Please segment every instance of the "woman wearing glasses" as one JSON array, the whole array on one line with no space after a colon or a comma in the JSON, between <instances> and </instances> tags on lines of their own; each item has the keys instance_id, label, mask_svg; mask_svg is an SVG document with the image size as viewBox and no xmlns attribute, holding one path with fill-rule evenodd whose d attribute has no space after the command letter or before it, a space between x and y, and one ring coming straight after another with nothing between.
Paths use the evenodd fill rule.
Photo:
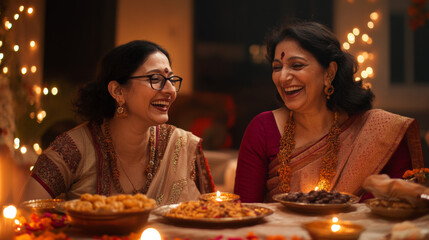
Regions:
<instances>
[{"instance_id":1,"label":"woman wearing glasses","mask_svg":"<svg viewBox=\"0 0 429 240\"><path fill-rule=\"evenodd\" d=\"M63 195L67 199L74 199L85 193L106 195L143 193L157 201L161 205L196 199L202 193L214 191L214 185L201 146L201 139L186 131L167 124L169 108L174 101L181 86L182 78L173 74L168 52L156 44L148 41L134 41L112 49L102 60L97 77L94 81L80 89L78 99L75 103L76 112L88 121L57 137L37 160L23 195L23 200L47 198L55 198Z\"/></svg>"}]
</instances>

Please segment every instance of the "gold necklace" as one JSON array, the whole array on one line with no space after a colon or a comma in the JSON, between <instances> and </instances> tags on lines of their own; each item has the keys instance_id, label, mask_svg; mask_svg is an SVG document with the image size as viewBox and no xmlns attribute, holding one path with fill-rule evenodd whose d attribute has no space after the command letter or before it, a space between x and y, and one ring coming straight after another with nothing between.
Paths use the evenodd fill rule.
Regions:
<instances>
[{"instance_id":1,"label":"gold necklace","mask_svg":"<svg viewBox=\"0 0 429 240\"><path fill-rule=\"evenodd\" d=\"M135 188L132 182L123 167L121 161L117 155L113 145L113 141L111 136L109 122L107 119L104 124L106 150L109 154L110 160L110 168L112 177L112 181L116 191L119 193L125 193L119 180L120 173L117 167L117 163L118 159L121 166L120 166L133 187L133 195L139 192L145 194L147 191L153 179L154 174L157 170L159 163L156 159L156 148L154 140L155 132L154 128L150 128L150 135L149 139L150 151L149 161L145 169L144 173L147 177L146 179L146 183L138 190Z\"/></svg>"},{"instance_id":2,"label":"gold necklace","mask_svg":"<svg viewBox=\"0 0 429 240\"><path fill-rule=\"evenodd\" d=\"M127 173L122 165L122 161L119 156L118 154L117 157L117 158L119 162L119 164L125 175L132 186L133 190L132 192L133 194L137 194L138 192L138 191L135 187Z\"/></svg>"},{"instance_id":3,"label":"gold necklace","mask_svg":"<svg viewBox=\"0 0 429 240\"><path fill-rule=\"evenodd\" d=\"M331 179L335 174L338 161L339 141L339 134L342 132L338 126L338 115L336 111L334 114L334 120L329 131L327 138L327 149L322 159L322 166L319 173L318 190L328 190L330 187ZM286 193L290 191L290 185L291 171L290 162L292 151L295 147L295 142L294 138L296 125L293 119L293 112L290 110L290 115L284 129L285 129L280 141L279 151L276 157L279 161L280 167L279 165L278 173L280 180L280 190Z\"/></svg>"}]
</instances>

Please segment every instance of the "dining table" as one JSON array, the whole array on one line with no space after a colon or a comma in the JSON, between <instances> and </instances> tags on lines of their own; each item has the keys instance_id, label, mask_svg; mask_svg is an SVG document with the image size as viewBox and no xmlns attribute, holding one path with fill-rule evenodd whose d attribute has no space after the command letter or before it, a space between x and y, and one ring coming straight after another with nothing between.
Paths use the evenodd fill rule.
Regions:
<instances>
[{"instance_id":1,"label":"dining table","mask_svg":"<svg viewBox=\"0 0 429 240\"><path fill-rule=\"evenodd\" d=\"M350 222L360 225L364 227L364 231L360 234L359 239L366 240L378 240L385 239L392 230L395 225L407 221L419 229L422 235L429 236L429 213L423 214L411 219L406 219L386 218L375 214L363 203L359 203L353 204L348 208L343 211L335 213L321 214L316 212L312 213L302 212L286 207L280 203L260 203L256 205L272 210L272 214L266 216L255 222L242 224L236 222L232 224L227 223L223 224L212 224L205 222L200 224L197 222L173 222L162 216L151 213L147 223L142 230L148 228L154 228L159 232L163 239L173 239L177 238L193 240L205 240L214 239L218 240L237 239L246 239L249 233L261 239L266 239L270 236L282 236L289 240L294 236L304 239L312 239L309 233L303 228L303 224L314 221L323 220L329 220L335 217L339 219L339 223L344 222ZM94 239L94 235L90 233L71 227L65 233L75 240L89 240Z\"/></svg>"}]
</instances>

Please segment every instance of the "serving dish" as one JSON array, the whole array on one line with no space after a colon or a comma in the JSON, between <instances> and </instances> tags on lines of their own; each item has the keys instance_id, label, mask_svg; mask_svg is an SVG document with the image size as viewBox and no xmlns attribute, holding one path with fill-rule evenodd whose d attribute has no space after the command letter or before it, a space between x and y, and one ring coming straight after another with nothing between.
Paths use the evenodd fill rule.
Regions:
<instances>
[{"instance_id":1,"label":"serving dish","mask_svg":"<svg viewBox=\"0 0 429 240\"><path fill-rule=\"evenodd\" d=\"M178 207L181 204L174 204L162 206L154 209L152 213L161 217L171 223L180 224L193 224L193 226L211 226L218 227L236 225L248 225L257 223L269 215L273 214L273 211L271 209L263 207L253 204L242 203L242 205L251 209L255 211L258 214L255 216L233 217L207 218L202 218L180 217L176 217L168 216L167 213L171 210Z\"/></svg>"},{"instance_id":2,"label":"serving dish","mask_svg":"<svg viewBox=\"0 0 429 240\"><path fill-rule=\"evenodd\" d=\"M420 208L414 207L406 203L395 200L383 200L374 198L372 199L368 199L364 202L369 209L371 209L371 212L376 215L385 218L395 220L402 220L415 218L429 213L429 208Z\"/></svg>"},{"instance_id":3,"label":"serving dish","mask_svg":"<svg viewBox=\"0 0 429 240\"><path fill-rule=\"evenodd\" d=\"M24 210L25 212L30 213L43 213L47 212L58 213L65 213L60 210L65 202L65 200L61 199L37 199L33 200L25 201L20 204L20 208Z\"/></svg>"},{"instance_id":4,"label":"serving dish","mask_svg":"<svg viewBox=\"0 0 429 240\"><path fill-rule=\"evenodd\" d=\"M348 210L353 203L357 203L360 198L352 194L342 193L350 196L349 202L341 203L325 203L321 204L315 203L308 203L296 202L284 200L288 195L288 193L278 194L273 196L273 200L279 202L287 208L296 212L314 214L328 214L340 212Z\"/></svg>"}]
</instances>

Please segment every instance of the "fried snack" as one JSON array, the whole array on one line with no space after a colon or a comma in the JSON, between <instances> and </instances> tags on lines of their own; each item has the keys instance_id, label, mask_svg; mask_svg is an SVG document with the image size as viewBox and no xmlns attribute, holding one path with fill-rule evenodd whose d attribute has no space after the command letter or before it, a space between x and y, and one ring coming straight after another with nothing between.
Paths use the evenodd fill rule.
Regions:
<instances>
[{"instance_id":1,"label":"fried snack","mask_svg":"<svg viewBox=\"0 0 429 240\"><path fill-rule=\"evenodd\" d=\"M147 198L146 195L139 193L135 195L129 195L123 194L106 197L106 196L95 194L94 195L86 193L82 195L79 200L66 202L63 207L67 210L71 210L81 212L91 213L102 212L134 212L139 211L156 207L157 205L154 199Z\"/></svg>"},{"instance_id":2,"label":"fried snack","mask_svg":"<svg viewBox=\"0 0 429 240\"><path fill-rule=\"evenodd\" d=\"M375 207L380 207L397 209L399 208L406 209L410 209L414 207L409 203L404 201L396 200L377 199L374 199L376 200L370 202L370 206Z\"/></svg>"},{"instance_id":3,"label":"fried snack","mask_svg":"<svg viewBox=\"0 0 429 240\"><path fill-rule=\"evenodd\" d=\"M258 216L264 213L257 211L242 205L240 201L232 202L204 201L190 201L188 202L183 202L176 208L172 209L164 215L171 217L180 218L222 218L235 217Z\"/></svg>"}]
</instances>

